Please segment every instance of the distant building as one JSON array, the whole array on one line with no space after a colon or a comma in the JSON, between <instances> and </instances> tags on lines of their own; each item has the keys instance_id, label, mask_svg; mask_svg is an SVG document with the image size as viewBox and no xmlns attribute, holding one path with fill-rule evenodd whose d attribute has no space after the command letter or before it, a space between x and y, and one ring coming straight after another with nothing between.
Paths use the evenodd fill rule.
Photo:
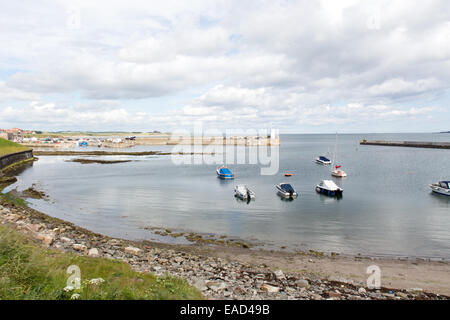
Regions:
<instances>
[{"instance_id":1,"label":"distant building","mask_svg":"<svg viewBox=\"0 0 450 320\"><path fill-rule=\"evenodd\" d=\"M36 132L29 130L25 130L18 128L14 128L10 129L4 129L1 131L9 133L16 135L33 134Z\"/></svg>"},{"instance_id":2,"label":"distant building","mask_svg":"<svg viewBox=\"0 0 450 320\"><path fill-rule=\"evenodd\" d=\"M0 130L0 138L2 138L8 140L12 140L14 139L14 135L11 133L5 132L1 132Z\"/></svg>"}]
</instances>

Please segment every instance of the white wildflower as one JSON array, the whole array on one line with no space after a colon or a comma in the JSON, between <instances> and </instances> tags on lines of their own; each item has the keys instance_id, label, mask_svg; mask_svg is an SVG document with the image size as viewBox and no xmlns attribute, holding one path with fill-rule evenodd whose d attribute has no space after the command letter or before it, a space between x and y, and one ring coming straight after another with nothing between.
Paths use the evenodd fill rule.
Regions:
<instances>
[{"instance_id":1,"label":"white wildflower","mask_svg":"<svg viewBox=\"0 0 450 320\"><path fill-rule=\"evenodd\" d=\"M73 300L78 300L80 298L80 294L73 294L70 299Z\"/></svg>"},{"instance_id":2,"label":"white wildflower","mask_svg":"<svg viewBox=\"0 0 450 320\"><path fill-rule=\"evenodd\" d=\"M104 282L105 282L105 280L101 278L95 278L90 280L89 279L89 284L94 285L98 285Z\"/></svg>"},{"instance_id":3,"label":"white wildflower","mask_svg":"<svg viewBox=\"0 0 450 320\"><path fill-rule=\"evenodd\" d=\"M74 290L74 287L72 286L67 286L63 289L65 292L69 292Z\"/></svg>"}]
</instances>

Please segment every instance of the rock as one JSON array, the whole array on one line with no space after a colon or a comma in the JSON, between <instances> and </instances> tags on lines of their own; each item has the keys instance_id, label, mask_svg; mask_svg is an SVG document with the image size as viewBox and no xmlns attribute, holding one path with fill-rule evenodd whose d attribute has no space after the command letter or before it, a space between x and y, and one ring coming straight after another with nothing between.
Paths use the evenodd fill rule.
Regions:
<instances>
[{"instance_id":1,"label":"rock","mask_svg":"<svg viewBox=\"0 0 450 320\"><path fill-rule=\"evenodd\" d=\"M72 242L72 239L65 237L61 237L60 240L64 242L68 243Z\"/></svg>"},{"instance_id":2,"label":"rock","mask_svg":"<svg viewBox=\"0 0 450 320\"><path fill-rule=\"evenodd\" d=\"M176 257L174 260L175 262L180 263L180 264L184 262L184 259L180 257Z\"/></svg>"},{"instance_id":3,"label":"rock","mask_svg":"<svg viewBox=\"0 0 450 320\"><path fill-rule=\"evenodd\" d=\"M397 296L404 299L408 299L408 294L401 292L396 292L396 296Z\"/></svg>"},{"instance_id":4,"label":"rock","mask_svg":"<svg viewBox=\"0 0 450 320\"><path fill-rule=\"evenodd\" d=\"M198 289L198 290L203 291L207 290L209 288L206 286L206 282L202 279L197 279L192 285Z\"/></svg>"},{"instance_id":5,"label":"rock","mask_svg":"<svg viewBox=\"0 0 450 320\"><path fill-rule=\"evenodd\" d=\"M125 253L131 254L134 255L141 255L139 254L143 251L141 249L134 247L130 246L125 248Z\"/></svg>"},{"instance_id":6,"label":"rock","mask_svg":"<svg viewBox=\"0 0 450 320\"><path fill-rule=\"evenodd\" d=\"M94 248L91 248L88 252L88 256L93 257L97 257L99 256L99 252L98 249Z\"/></svg>"},{"instance_id":7,"label":"rock","mask_svg":"<svg viewBox=\"0 0 450 320\"><path fill-rule=\"evenodd\" d=\"M215 292L222 290L226 288L226 284L224 282L220 281L209 281L204 285L210 289Z\"/></svg>"},{"instance_id":8,"label":"rock","mask_svg":"<svg viewBox=\"0 0 450 320\"><path fill-rule=\"evenodd\" d=\"M108 241L108 244L113 245L120 245L122 242L120 240L114 239L112 239Z\"/></svg>"},{"instance_id":9,"label":"rock","mask_svg":"<svg viewBox=\"0 0 450 320\"><path fill-rule=\"evenodd\" d=\"M308 281L304 279L299 279L301 280L297 280L296 283L299 288L309 288L310 286Z\"/></svg>"},{"instance_id":10,"label":"rock","mask_svg":"<svg viewBox=\"0 0 450 320\"><path fill-rule=\"evenodd\" d=\"M261 279L261 280L265 279L265 275L263 274L257 274L255 277L255 279Z\"/></svg>"},{"instance_id":11,"label":"rock","mask_svg":"<svg viewBox=\"0 0 450 320\"><path fill-rule=\"evenodd\" d=\"M358 289L358 293L361 294L365 294L367 291L366 292L365 288L361 287Z\"/></svg>"},{"instance_id":12,"label":"rock","mask_svg":"<svg viewBox=\"0 0 450 320\"><path fill-rule=\"evenodd\" d=\"M37 233L37 238L43 242L46 246L50 246L53 243L54 237L55 236L47 234L39 233L38 235Z\"/></svg>"},{"instance_id":13,"label":"rock","mask_svg":"<svg viewBox=\"0 0 450 320\"><path fill-rule=\"evenodd\" d=\"M19 228L22 227L26 226L26 224L23 220L20 220L16 221L16 224Z\"/></svg>"},{"instance_id":14,"label":"rock","mask_svg":"<svg viewBox=\"0 0 450 320\"><path fill-rule=\"evenodd\" d=\"M338 298L341 297L341 293L337 292L337 290L335 291L329 291L328 294L330 297L334 297Z\"/></svg>"},{"instance_id":15,"label":"rock","mask_svg":"<svg viewBox=\"0 0 450 320\"><path fill-rule=\"evenodd\" d=\"M85 245L81 244L73 244L73 249L79 251L83 251L84 253L87 249L87 247Z\"/></svg>"},{"instance_id":16,"label":"rock","mask_svg":"<svg viewBox=\"0 0 450 320\"><path fill-rule=\"evenodd\" d=\"M412 293L416 293L423 292L423 289L421 288L410 288L406 290L407 292Z\"/></svg>"},{"instance_id":17,"label":"rock","mask_svg":"<svg viewBox=\"0 0 450 320\"><path fill-rule=\"evenodd\" d=\"M9 214L6 216L6 220L16 222L14 221L19 220L20 216L16 214Z\"/></svg>"},{"instance_id":18,"label":"rock","mask_svg":"<svg viewBox=\"0 0 450 320\"><path fill-rule=\"evenodd\" d=\"M278 293L280 290L280 288L272 285L270 285L266 283L261 286L261 290L269 293Z\"/></svg>"},{"instance_id":19,"label":"rock","mask_svg":"<svg viewBox=\"0 0 450 320\"><path fill-rule=\"evenodd\" d=\"M277 280L282 280L286 279L286 278L282 270L277 270L273 272L274 275Z\"/></svg>"}]
</instances>

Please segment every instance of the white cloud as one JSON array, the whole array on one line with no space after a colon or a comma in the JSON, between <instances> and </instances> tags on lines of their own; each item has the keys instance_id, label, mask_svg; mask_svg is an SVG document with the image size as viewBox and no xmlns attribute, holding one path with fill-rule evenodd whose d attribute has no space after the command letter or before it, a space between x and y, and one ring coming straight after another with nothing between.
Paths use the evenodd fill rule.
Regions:
<instances>
[{"instance_id":1,"label":"white cloud","mask_svg":"<svg viewBox=\"0 0 450 320\"><path fill-rule=\"evenodd\" d=\"M413 82L402 79L397 78L388 80L380 84L372 86L368 89L368 93L372 95L378 96L395 95L402 94L406 95L426 92L435 89L439 88L439 82L435 79L431 78L427 79L421 79Z\"/></svg>"},{"instance_id":2,"label":"white cloud","mask_svg":"<svg viewBox=\"0 0 450 320\"><path fill-rule=\"evenodd\" d=\"M16 109L28 112L27 123L33 123L31 119L48 126L56 122L80 125L80 119L91 125L99 124L143 126L150 121L167 122L167 126L185 124L196 119L218 124L221 113L229 119L231 124L261 126L270 123L292 128L310 122L310 126L335 122L343 125L372 118L371 130L382 127L385 119L393 120L432 114L435 106L446 108L450 77L450 2L443 0L405 2L400 0L368 2L364 1L301 0L285 2L235 1L197 1L181 2L171 0L149 4L145 1L131 0L126 3L112 1L63 1L4 3L0 12L0 42L9 44L0 51L0 122L14 126ZM147 107L144 101L187 94L167 111ZM80 10L79 27L67 29L68 9L74 5ZM379 13L379 28L368 28L367 22ZM23 107L21 100L36 100L36 105ZM73 96L80 97L81 101L70 102ZM52 123L48 115L52 109Z\"/></svg>"},{"instance_id":3,"label":"white cloud","mask_svg":"<svg viewBox=\"0 0 450 320\"><path fill-rule=\"evenodd\" d=\"M14 88L9 87L2 81L0 81L0 103L7 100L34 100L39 98L39 95Z\"/></svg>"}]
</instances>

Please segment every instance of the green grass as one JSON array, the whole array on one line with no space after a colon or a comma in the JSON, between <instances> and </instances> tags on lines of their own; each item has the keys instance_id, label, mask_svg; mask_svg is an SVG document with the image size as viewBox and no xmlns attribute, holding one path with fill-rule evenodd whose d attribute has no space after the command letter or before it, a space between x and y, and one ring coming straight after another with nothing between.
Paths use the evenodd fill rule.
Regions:
<instances>
[{"instance_id":1,"label":"green grass","mask_svg":"<svg viewBox=\"0 0 450 320\"><path fill-rule=\"evenodd\" d=\"M185 281L177 278L167 276L163 277L157 277L151 274L143 274L132 271L129 265L120 261L102 258L94 258L61 252L42 248L25 236L12 228L5 226L0 226L0 299L40 299L61 300L70 299L74 293L80 294L80 299L94 300L108 299L202 299L200 292ZM82 285L80 289L68 292L64 290L69 276L66 272L70 265L76 265L80 268ZM102 284L96 285L89 284L88 281L94 278L101 278L105 280Z\"/></svg>"},{"instance_id":2,"label":"green grass","mask_svg":"<svg viewBox=\"0 0 450 320\"><path fill-rule=\"evenodd\" d=\"M22 151L29 150L29 148L24 146L2 138L0 138L0 156L7 154L18 152Z\"/></svg>"},{"instance_id":3,"label":"green grass","mask_svg":"<svg viewBox=\"0 0 450 320\"><path fill-rule=\"evenodd\" d=\"M28 204L25 200L14 196L9 193L1 193L0 191L0 203L5 204L13 204L16 206L23 207L27 205ZM1 192L1 188L0 186L0 190Z\"/></svg>"}]
</instances>

